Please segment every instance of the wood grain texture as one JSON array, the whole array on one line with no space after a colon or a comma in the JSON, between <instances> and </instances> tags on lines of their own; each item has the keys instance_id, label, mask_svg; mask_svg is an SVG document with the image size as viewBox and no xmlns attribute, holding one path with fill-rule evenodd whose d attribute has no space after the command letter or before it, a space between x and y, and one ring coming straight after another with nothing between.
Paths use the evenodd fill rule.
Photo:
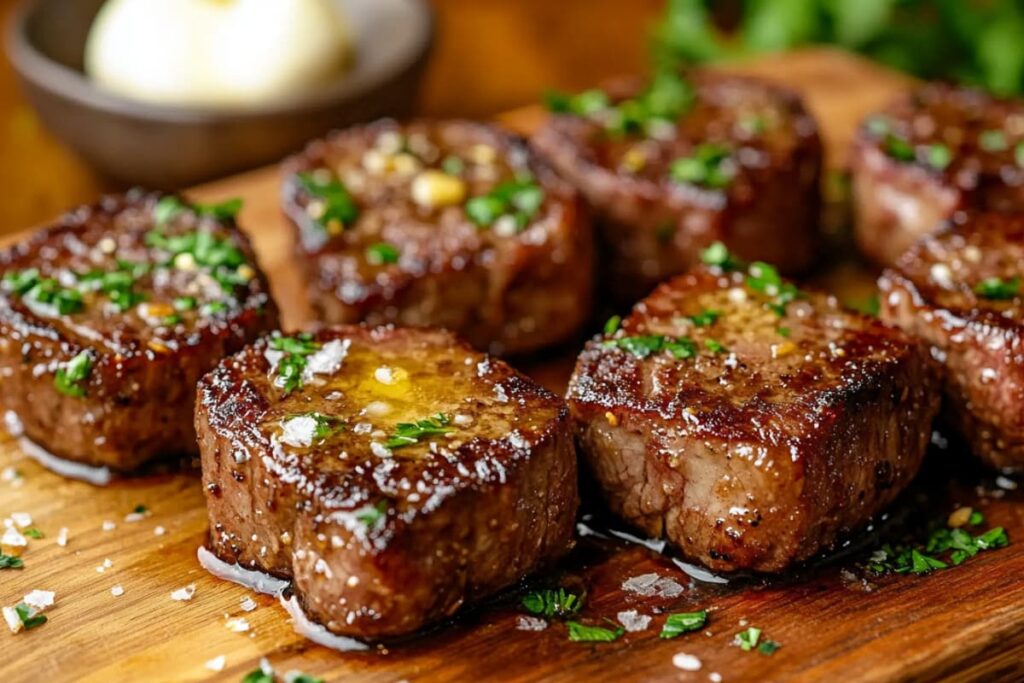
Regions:
<instances>
[{"instance_id":1,"label":"wood grain texture","mask_svg":"<svg viewBox=\"0 0 1024 683\"><path fill-rule=\"evenodd\" d=\"M623 580L652 571L686 584L689 579L668 558L635 545L585 539L563 567L547 579L586 586L590 598L582 618L591 622L631 608L655 616L650 628L607 644L570 643L558 622L539 632L516 631L515 594L500 598L435 632L367 654L341 654L310 644L294 634L283 610L269 597L256 597L259 607L246 615L252 631L240 634L225 628L226 616L243 615L239 603L250 594L240 587L213 579L196 564L195 551L206 535L205 510L196 472L161 475L119 482L102 489L60 479L27 459L11 440L0 440L0 469L13 466L24 476L20 487L0 481L0 516L26 510L48 537L30 542L24 569L0 571L0 604L13 604L32 588L58 592L47 624L19 636L0 632L0 679L7 681L238 681L265 656L280 673L296 668L335 681L707 681L713 671L725 681L828 681L1023 680L1024 671L1024 503L975 473L958 450L940 451L931 460L929 477L896 508L943 516L963 503L983 510L990 524L1008 528L1011 546L977 556L961 567L929 576L887 577L864 582L846 570L850 560L840 560L778 580L736 579L727 587L692 586L676 598L644 598L620 589ZM820 119L833 163L837 163L859 117L904 85L905 79L832 51L807 51L742 67L799 87ZM291 261L292 246L277 211L277 173L269 168L197 189L195 199L246 198L240 221L251 234L289 327L300 324L309 312ZM711 609L707 630L667 641L658 638L664 612ZM730 641L747 625L757 626L783 647L771 657L738 650ZM820 281L845 294L863 292L870 277L853 266L825 273ZM554 390L563 387L571 356L525 367ZM526 131L543 115L532 108L503 116L505 123ZM672 665L672 656L680 651L698 656L704 665L699 672L683 672ZM196 595L190 602L172 602L170 592L195 583ZM153 513L142 521L128 522L123 518L141 503ZM227 658L223 672L209 671L203 663L222 654ZM69 528L69 544L63 549L54 542L60 527ZM125 588L120 598L110 594L114 584ZM104 520L116 522L116 529L103 531ZM98 573L106 557L113 566Z\"/></svg>"}]
</instances>

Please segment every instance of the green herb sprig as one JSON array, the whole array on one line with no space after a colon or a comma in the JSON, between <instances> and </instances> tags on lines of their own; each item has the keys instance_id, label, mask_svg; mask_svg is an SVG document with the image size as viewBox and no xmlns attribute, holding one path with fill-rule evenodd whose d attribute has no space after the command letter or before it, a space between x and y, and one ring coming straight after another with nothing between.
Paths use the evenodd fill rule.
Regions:
<instances>
[{"instance_id":1,"label":"green herb sprig","mask_svg":"<svg viewBox=\"0 0 1024 683\"><path fill-rule=\"evenodd\" d=\"M929 534L925 541L913 543L885 544L872 553L866 565L867 570L876 574L900 574L911 573L922 575L959 565L983 551L1004 547L1010 542L1004 527L995 527L979 534L973 534L963 527L936 526ZM980 526L984 521L983 515L975 511L968 520L968 526Z\"/></svg>"},{"instance_id":2,"label":"green herb sprig","mask_svg":"<svg viewBox=\"0 0 1024 683\"><path fill-rule=\"evenodd\" d=\"M549 618L556 617L566 617L579 612L583 605L583 596L567 591L563 588L556 589L548 589L532 591L523 596L521 603L526 610L533 614Z\"/></svg>"},{"instance_id":3,"label":"green herb sprig","mask_svg":"<svg viewBox=\"0 0 1024 683\"><path fill-rule=\"evenodd\" d=\"M359 215L358 205L343 183L338 179L311 172L302 172L295 176L296 181L300 188L309 196L323 202L323 211L313 219L316 227L329 234L334 234L355 223Z\"/></svg>"},{"instance_id":4,"label":"green herb sprig","mask_svg":"<svg viewBox=\"0 0 1024 683\"><path fill-rule=\"evenodd\" d=\"M601 345L605 348L619 348L627 351L638 358L643 359L660 352L667 351L676 358L681 360L691 358L697 355L697 347L695 342L691 339L684 337L673 338L662 335L637 336L623 337L605 340Z\"/></svg>"},{"instance_id":5,"label":"green herb sprig","mask_svg":"<svg viewBox=\"0 0 1024 683\"><path fill-rule=\"evenodd\" d=\"M701 611L686 613L677 613L668 615L660 634L660 638L665 639L670 639L675 638L685 633L699 630L704 627L707 621L708 614L706 610L699 610Z\"/></svg>"},{"instance_id":6,"label":"green herb sprig","mask_svg":"<svg viewBox=\"0 0 1024 683\"><path fill-rule=\"evenodd\" d=\"M992 300L1008 300L1013 299L1021 294L1021 278L1019 276L1006 280L996 277L991 277L981 281L974 288L975 293L984 298Z\"/></svg>"},{"instance_id":7,"label":"green herb sprig","mask_svg":"<svg viewBox=\"0 0 1024 683\"><path fill-rule=\"evenodd\" d=\"M492 227L502 216L511 215L518 232L524 230L532 219L538 212L545 198L544 190L535 181L523 179L503 182L496 186L487 194L470 198L465 205L466 216L480 228Z\"/></svg>"},{"instance_id":8,"label":"green herb sprig","mask_svg":"<svg viewBox=\"0 0 1024 683\"><path fill-rule=\"evenodd\" d=\"M616 640L624 634L625 630L616 623L610 620L606 620L615 627L612 629L596 626L585 625L575 621L568 621L566 624L568 629L569 639L574 642L612 642Z\"/></svg>"},{"instance_id":9,"label":"green herb sprig","mask_svg":"<svg viewBox=\"0 0 1024 683\"><path fill-rule=\"evenodd\" d=\"M58 392L71 397L80 398L86 396L85 382L90 376L93 366L93 361L89 351L82 351L61 367L57 369L54 380L54 385Z\"/></svg>"},{"instance_id":10,"label":"green herb sprig","mask_svg":"<svg viewBox=\"0 0 1024 683\"><path fill-rule=\"evenodd\" d=\"M396 425L395 432L385 444L387 448L394 450L419 443L420 439L427 436L448 434L454 431L450 426L450 418L441 412L435 415L412 423L400 423Z\"/></svg>"}]
</instances>

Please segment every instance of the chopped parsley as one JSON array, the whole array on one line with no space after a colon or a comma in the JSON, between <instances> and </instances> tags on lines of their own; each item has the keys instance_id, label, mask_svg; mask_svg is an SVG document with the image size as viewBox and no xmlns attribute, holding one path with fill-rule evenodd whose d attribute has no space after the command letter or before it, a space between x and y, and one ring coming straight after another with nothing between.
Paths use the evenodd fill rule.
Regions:
<instances>
[{"instance_id":1,"label":"chopped parsley","mask_svg":"<svg viewBox=\"0 0 1024 683\"><path fill-rule=\"evenodd\" d=\"M706 248L701 251L701 262L710 266L716 266L725 271L730 271L737 270L743 267L743 262L729 252L725 244L721 242L714 242Z\"/></svg>"},{"instance_id":2,"label":"chopped parsley","mask_svg":"<svg viewBox=\"0 0 1024 683\"><path fill-rule=\"evenodd\" d=\"M921 575L959 565L980 552L1006 546L1010 542L1004 527L995 527L975 536L963 527L950 527L941 525L933 528L925 542L886 544L872 553L865 567L874 574L911 573ZM967 521L968 526L978 526L985 521L980 512L973 511Z\"/></svg>"},{"instance_id":3,"label":"chopped parsley","mask_svg":"<svg viewBox=\"0 0 1024 683\"><path fill-rule=\"evenodd\" d=\"M611 624L615 626L615 630L597 626L589 626L573 621L566 621L570 640L576 642L613 642L623 635L624 629L613 621L607 620Z\"/></svg>"},{"instance_id":4,"label":"chopped parsley","mask_svg":"<svg viewBox=\"0 0 1024 683\"><path fill-rule=\"evenodd\" d=\"M43 305L52 307L59 315L69 315L80 312L84 307L84 300L81 292L75 289L64 287L54 278L42 278L38 269L32 268L24 270L5 273L3 280L3 285L5 289L20 297L29 299Z\"/></svg>"},{"instance_id":5,"label":"chopped parsley","mask_svg":"<svg viewBox=\"0 0 1024 683\"><path fill-rule=\"evenodd\" d=\"M947 145L940 143L933 143L926 148L926 158L927 164L937 170L943 170L948 167L952 160L953 156L951 150Z\"/></svg>"},{"instance_id":6,"label":"chopped parsley","mask_svg":"<svg viewBox=\"0 0 1024 683\"><path fill-rule=\"evenodd\" d=\"M547 108L554 113L566 113L586 117L609 108L611 104L609 97L605 92L599 89L591 89L575 94L567 94L555 91L548 91L544 97Z\"/></svg>"},{"instance_id":7,"label":"chopped parsley","mask_svg":"<svg viewBox=\"0 0 1024 683\"><path fill-rule=\"evenodd\" d=\"M775 653L782 646L778 642L770 640L763 640L758 646L757 651L764 655L769 656Z\"/></svg>"},{"instance_id":8,"label":"chopped parsley","mask_svg":"<svg viewBox=\"0 0 1024 683\"><path fill-rule=\"evenodd\" d=\"M399 249L393 245L385 242L381 242L370 245L366 250L366 257L368 262L373 265L393 264L398 262L400 255Z\"/></svg>"},{"instance_id":9,"label":"chopped parsley","mask_svg":"<svg viewBox=\"0 0 1024 683\"><path fill-rule=\"evenodd\" d=\"M606 340L602 344L604 348L619 348L629 352L638 358L642 359L659 352L666 351L670 353L677 359L685 359L694 357L697 353L697 348L694 341L686 337L673 338L662 335L647 335L641 336L624 337Z\"/></svg>"},{"instance_id":10,"label":"chopped parsley","mask_svg":"<svg viewBox=\"0 0 1024 683\"><path fill-rule=\"evenodd\" d=\"M242 683L275 683L273 674L265 671L261 668L258 668L248 673L242 680Z\"/></svg>"},{"instance_id":11,"label":"chopped parsley","mask_svg":"<svg viewBox=\"0 0 1024 683\"><path fill-rule=\"evenodd\" d=\"M877 293L864 299L847 301L845 305L849 308L873 317L879 317L880 311L880 299Z\"/></svg>"},{"instance_id":12,"label":"chopped parsley","mask_svg":"<svg viewBox=\"0 0 1024 683\"><path fill-rule=\"evenodd\" d=\"M26 631L42 625L48 621L46 615L36 614L34 609L24 603L20 603L15 606L15 610Z\"/></svg>"},{"instance_id":13,"label":"chopped parsley","mask_svg":"<svg viewBox=\"0 0 1024 683\"><path fill-rule=\"evenodd\" d=\"M734 163L731 158L731 149L725 145L714 143L702 143L696 147L690 156L678 158L672 162L669 173L672 179L679 183L688 184L713 189L722 189L728 186L734 178L736 172Z\"/></svg>"},{"instance_id":14,"label":"chopped parsley","mask_svg":"<svg viewBox=\"0 0 1024 683\"><path fill-rule=\"evenodd\" d=\"M521 603L526 610L533 614L549 618L554 617L566 617L576 613L582 608L583 598L562 588L556 590L550 589L532 591L523 596Z\"/></svg>"},{"instance_id":15,"label":"chopped parsley","mask_svg":"<svg viewBox=\"0 0 1024 683\"><path fill-rule=\"evenodd\" d=\"M356 221L359 215L359 209L354 199L347 189L339 180L332 178L322 178L318 173L303 172L295 176L297 183L307 195L323 202L323 211L317 216L313 217L314 223L318 228L332 234L339 232Z\"/></svg>"},{"instance_id":16,"label":"chopped parsley","mask_svg":"<svg viewBox=\"0 0 1024 683\"><path fill-rule=\"evenodd\" d=\"M708 614L706 610L701 610L697 612L671 614L667 617L659 638L666 639L674 638L684 633L695 631L701 629L706 623Z\"/></svg>"},{"instance_id":17,"label":"chopped parsley","mask_svg":"<svg viewBox=\"0 0 1024 683\"><path fill-rule=\"evenodd\" d=\"M219 203L207 204L193 203L193 208L197 214L214 218L221 221L231 220L235 220L243 206L244 202L243 198L235 197Z\"/></svg>"},{"instance_id":18,"label":"chopped parsley","mask_svg":"<svg viewBox=\"0 0 1024 683\"><path fill-rule=\"evenodd\" d=\"M19 557L7 555L0 553L0 569L20 569L24 567L23 560Z\"/></svg>"},{"instance_id":19,"label":"chopped parsley","mask_svg":"<svg viewBox=\"0 0 1024 683\"><path fill-rule=\"evenodd\" d=\"M311 675L303 673L298 673L298 674L290 677L289 679L290 683L324 683L324 679L315 677Z\"/></svg>"},{"instance_id":20,"label":"chopped parsley","mask_svg":"<svg viewBox=\"0 0 1024 683\"><path fill-rule=\"evenodd\" d=\"M224 292L231 292L237 286L246 284L250 279L240 273L240 267L248 263L245 255L228 236L220 237L208 231L193 231L178 235L167 235L158 228L145 234L145 244L150 247L160 249L169 253L170 257L164 266L169 267L181 267L182 261L189 261L208 270Z\"/></svg>"},{"instance_id":21,"label":"chopped parsley","mask_svg":"<svg viewBox=\"0 0 1024 683\"><path fill-rule=\"evenodd\" d=\"M707 349L713 353L725 353L729 350L722 344L716 340L709 338L704 340L704 344Z\"/></svg>"},{"instance_id":22,"label":"chopped parsley","mask_svg":"<svg viewBox=\"0 0 1024 683\"><path fill-rule=\"evenodd\" d=\"M79 280L86 289L92 291L102 291L120 313L132 308L145 299L144 295L134 291L136 274L144 264L133 264L126 262L120 262L117 270L111 271L94 270L79 276Z\"/></svg>"},{"instance_id":23,"label":"chopped parsley","mask_svg":"<svg viewBox=\"0 0 1024 683\"><path fill-rule=\"evenodd\" d=\"M609 335L614 334L620 328L622 320L621 316L615 315L607 320L603 328L604 334Z\"/></svg>"},{"instance_id":24,"label":"chopped parsley","mask_svg":"<svg viewBox=\"0 0 1024 683\"><path fill-rule=\"evenodd\" d=\"M188 207L179 197L171 195L160 198L154 207L153 212L153 217L154 223L158 226L164 226L172 220L178 215L188 210Z\"/></svg>"},{"instance_id":25,"label":"chopped parsley","mask_svg":"<svg viewBox=\"0 0 1024 683\"><path fill-rule=\"evenodd\" d=\"M882 148L885 153L892 158L899 161L906 162L914 161L916 157L914 147L910 142L903 138L893 134L887 134L882 143Z\"/></svg>"},{"instance_id":26,"label":"chopped parsley","mask_svg":"<svg viewBox=\"0 0 1024 683\"><path fill-rule=\"evenodd\" d=\"M785 338L789 338L792 332L791 328L785 326L781 326L776 329L776 331L779 335Z\"/></svg>"},{"instance_id":27,"label":"chopped parsley","mask_svg":"<svg viewBox=\"0 0 1024 683\"><path fill-rule=\"evenodd\" d=\"M459 156L449 155L444 158L441 163L441 168L447 175L458 176L465 170L465 163Z\"/></svg>"},{"instance_id":28,"label":"chopped parsley","mask_svg":"<svg viewBox=\"0 0 1024 683\"><path fill-rule=\"evenodd\" d=\"M274 337L270 340L270 347L275 350L283 352L283 356L279 360L275 369L276 374L275 385L284 390L287 395L302 386L302 377L308 361L308 357L320 349L321 345L313 340L311 334L303 333L293 337L286 337L282 336Z\"/></svg>"},{"instance_id":29,"label":"chopped parsley","mask_svg":"<svg viewBox=\"0 0 1024 683\"><path fill-rule=\"evenodd\" d=\"M388 448L393 450L418 443L420 439L426 436L448 434L454 430L449 426L450 420L444 413L438 413L434 416L411 423L397 423L393 436L384 444Z\"/></svg>"},{"instance_id":30,"label":"chopped parsley","mask_svg":"<svg viewBox=\"0 0 1024 683\"><path fill-rule=\"evenodd\" d=\"M533 180L523 179L500 183L487 194L470 198L465 205L466 216L480 228L492 227L502 216L511 215L518 232L524 230L530 221L538 212L545 198L544 190Z\"/></svg>"},{"instance_id":31,"label":"chopped parsley","mask_svg":"<svg viewBox=\"0 0 1024 683\"><path fill-rule=\"evenodd\" d=\"M368 528L375 528L385 517L390 503L386 500L379 500L376 504L370 505L366 505L355 511L355 519Z\"/></svg>"},{"instance_id":32,"label":"chopped parsley","mask_svg":"<svg viewBox=\"0 0 1024 683\"><path fill-rule=\"evenodd\" d=\"M704 309L699 313L689 317L690 321L698 327L705 327L713 325L721 316L721 312L716 310Z\"/></svg>"},{"instance_id":33,"label":"chopped parsley","mask_svg":"<svg viewBox=\"0 0 1024 683\"><path fill-rule=\"evenodd\" d=\"M1005 132L997 129L983 131L978 138L978 143L982 150L989 152L998 152L1008 150L1009 144Z\"/></svg>"},{"instance_id":34,"label":"chopped parsley","mask_svg":"<svg viewBox=\"0 0 1024 683\"><path fill-rule=\"evenodd\" d=\"M1021 294L1021 279L1019 276L1006 280L996 277L988 278L978 283L974 289L975 293L987 299L996 300L1007 300L1012 299Z\"/></svg>"},{"instance_id":35,"label":"chopped parsley","mask_svg":"<svg viewBox=\"0 0 1024 683\"><path fill-rule=\"evenodd\" d=\"M174 309L181 312L193 310L197 307L197 298L190 296L184 296L178 297L172 301Z\"/></svg>"},{"instance_id":36,"label":"chopped parsley","mask_svg":"<svg viewBox=\"0 0 1024 683\"><path fill-rule=\"evenodd\" d=\"M775 300L767 305L780 317L785 315L786 305L803 295L796 286L783 280L776 269L769 264L762 262L754 262L749 266L746 281L747 286L751 289L774 299Z\"/></svg>"},{"instance_id":37,"label":"chopped parsley","mask_svg":"<svg viewBox=\"0 0 1024 683\"><path fill-rule=\"evenodd\" d=\"M142 504L137 504L133 509L133 514L147 514L149 511L146 506Z\"/></svg>"},{"instance_id":38,"label":"chopped parsley","mask_svg":"<svg viewBox=\"0 0 1024 683\"><path fill-rule=\"evenodd\" d=\"M872 115L865 120L865 127L873 136L880 137L886 135L892 130L888 119L881 115Z\"/></svg>"},{"instance_id":39,"label":"chopped parsley","mask_svg":"<svg viewBox=\"0 0 1024 683\"><path fill-rule=\"evenodd\" d=\"M757 646L762 633L762 629L755 627L750 627L743 631L734 635L734 644L738 645L743 651L750 651Z\"/></svg>"},{"instance_id":40,"label":"chopped parsley","mask_svg":"<svg viewBox=\"0 0 1024 683\"><path fill-rule=\"evenodd\" d=\"M59 392L65 395L78 398L84 397L86 393L84 383L90 376L93 364L92 359L88 351L82 351L56 371L54 385Z\"/></svg>"},{"instance_id":41,"label":"chopped parsley","mask_svg":"<svg viewBox=\"0 0 1024 683\"><path fill-rule=\"evenodd\" d=\"M31 527L24 530L22 534L26 537L34 539L41 539L45 537L42 531L35 527Z\"/></svg>"}]
</instances>

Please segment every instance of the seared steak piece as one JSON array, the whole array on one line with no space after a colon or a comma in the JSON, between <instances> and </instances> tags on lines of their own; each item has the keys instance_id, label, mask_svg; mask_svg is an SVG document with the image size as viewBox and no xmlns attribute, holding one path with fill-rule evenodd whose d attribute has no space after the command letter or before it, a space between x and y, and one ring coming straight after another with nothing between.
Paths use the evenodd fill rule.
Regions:
<instances>
[{"instance_id":1,"label":"seared steak piece","mask_svg":"<svg viewBox=\"0 0 1024 683\"><path fill-rule=\"evenodd\" d=\"M938 230L946 219L968 210L1024 211L1024 101L998 99L980 91L933 83L899 98L883 111L866 118L856 136L851 155L856 238L862 252L880 265L892 265L918 238Z\"/></svg>"},{"instance_id":2,"label":"seared steak piece","mask_svg":"<svg viewBox=\"0 0 1024 683\"><path fill-rule=\"evenodd\" d=\"M895 269L887 270L879 280L882 318L924 341L946 368L946 417L965 437L976 454L992 467L1024 470L1024 243L1024 215L982 214L969 218L962 226L950 225L935 235L922 240L903 256Z\"/></svg>"},{"instance_id":3,"label":"seared steak piece","mask_svg":"<svg viewBox=\"0 0 1024 683\"><path fill-rule=\"evenodd\" d=\"M511 585L570 549L577 506L576 460L565 402L503 363L474 351L447 331L343 326L308 335L266 337L221 364L201 381L196 417L211 530L210 549L222 560L293 580L294 590L309 616L336 634L375 638L405 634L453 614L461 605Z\"/></svg>"},{"instance_id":4,"label":"seared steak piece","mask_svg":"<svg viewBox=\"0 0 1024 683\"><path fill-rule=\"evenodd\" d=\"M611 295L630 302L646 294L657 283L698 263L700 250L719 240L743 258L771 261L786 273L810 267L816 254L820 205L819 178L823 155L815 122L795 94L758 80L695 70L684 78L663 73L644 89L637 83L617 83L607 90L550 99L555 113L531 140L558 171L582 191L592 206L606 251Z\"/></svg>"},{"instance_id":5,"label":"seared steak piece","mask_svg":"<svg viewBox=\"0 0 1024 683\"><path fill-rule=\"evenodd\" d=\"M197 452L193 420L196 382L221 359L277 325L276 309L247 239L235 228L232 204L189 207L179 197L133 192L75 210L21 244L0 253L0 406L16 415L25 436L53 454L72 461L128 471L157 456Z\"/></svg>"},{"instance_id":6,"label":"seared steak piece","mask_svg":"<svg viewBox=\"0 0 1024 683\"><path fill-rule=\"evenodd\" d=\"M774 573L830 547L840 535L861 526L898 495L919 469L930 437L932 420L939 407L937 367L921 345L873 318L841 309L832 296L800 292L765 263L754 263L747 271L727 269L735 264L715 247L721 266L701 267L661 285L650 297L638 303L621 327L590 342L580 356L567 395L583 453L612 510L652 537L665 537L687 555L716 570L748 569Z\"/></svg>"},{"instance_id":7,"label":"seared steak piece","mask_svg":"<svg viewBox=\"0 0 1024 683\"><path fill-rule=\"evenodd\" d=\"M469 340L476 348L502 354L522 353L572 339L589 315L593 277L592 229L580 196L536 157L523 141L492 126L462 121L420 122L403 125L384 120L364 127L351 128L314 143L284 164L283 209L296 232L298 259L308 284L311 300L324 320L331 323L396 324L446 327Z\"/></svg>"}]
</instances>

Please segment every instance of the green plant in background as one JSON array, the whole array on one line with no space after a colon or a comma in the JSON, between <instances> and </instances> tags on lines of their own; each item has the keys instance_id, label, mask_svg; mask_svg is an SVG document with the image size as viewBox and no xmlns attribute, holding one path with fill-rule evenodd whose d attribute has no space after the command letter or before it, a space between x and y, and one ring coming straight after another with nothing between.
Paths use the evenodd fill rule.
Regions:
<instances>
[{"instance_id":1,"label":"green plant in background","mask_svg":"<svg viewBox=\"0 0 1024 683\"><path fill-rule=\"evenodd\" d=\"M660 64L699 63L791 48L800 45L819 43L838 45L924 78L953 80L986 88L998 94L1010 95L1024 92L1024 0L737 0L733 3L708 0L668 0L665 14L655 33L655 53ZM735 19L728 16L731 11L740 10Z\"/></svg>"}]
</instances>

